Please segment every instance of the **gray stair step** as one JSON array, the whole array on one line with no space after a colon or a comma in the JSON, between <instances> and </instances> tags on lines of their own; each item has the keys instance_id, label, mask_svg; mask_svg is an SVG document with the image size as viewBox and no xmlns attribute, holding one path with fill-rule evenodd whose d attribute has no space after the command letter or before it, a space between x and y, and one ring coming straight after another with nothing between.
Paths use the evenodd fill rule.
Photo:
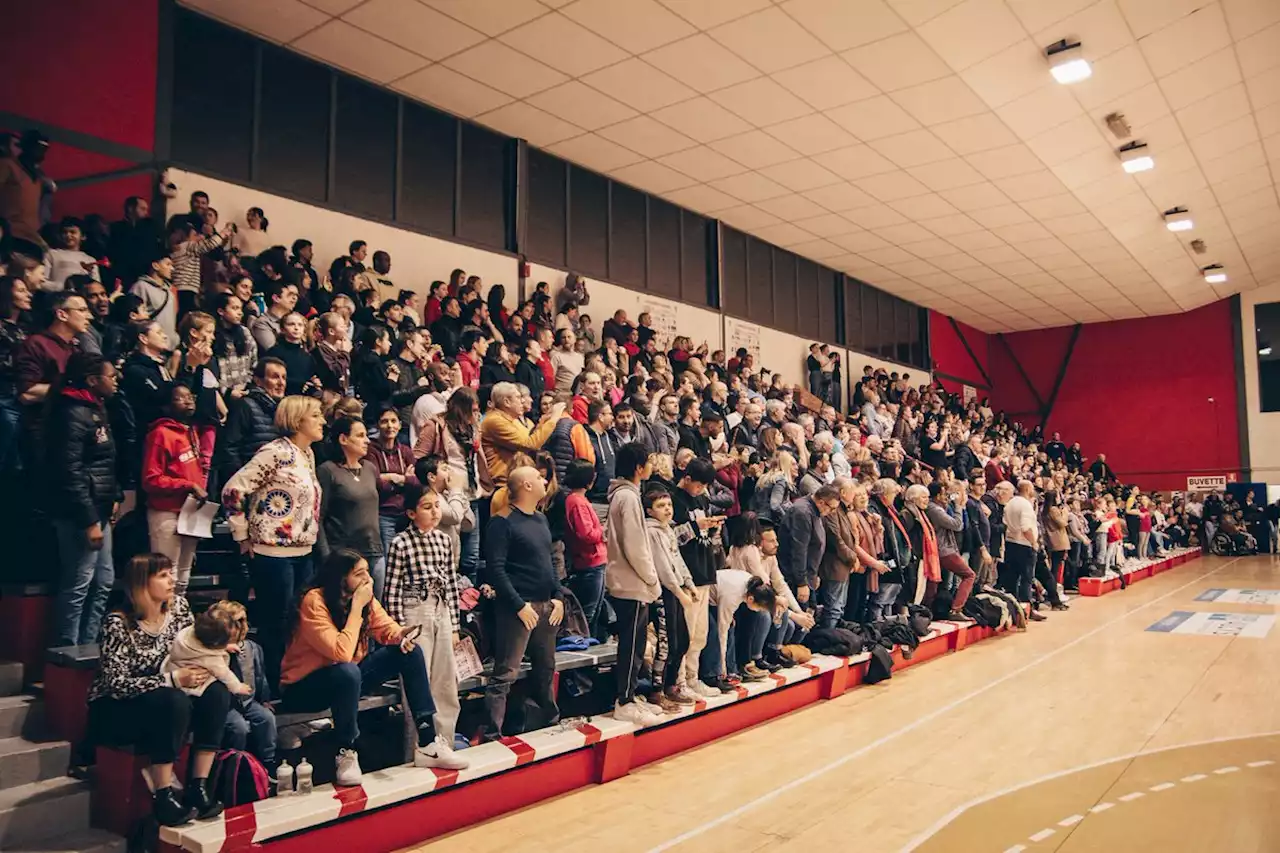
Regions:
<instances>
[{"instance_id":1,"label":"gray stair step","mask_svg":"<svg viewBox=\"0 0 1280 853\"><path fill-rule=\"evenodd\" d=\"M0 739L0 793L6 789L63 776L67 773L70 760L71 746L67 741L33 742L20 737Z\"/></svg>"},{"instance_id":2,"label":"gray stair step","mask_svg":"<svg viewBox=\"0 0 1280 853\"><path fill-rule=\"evenodd\" d=\"M0 849L7 851L21 848L23 844L31 844L89 830L91 786L86 782L63 776L56 778L0 790Z\"/></svg>"},{"instance_id":3,"label":"gray stair step","mask_svg":"<svg viewBox=\"0 0 1280 853\"><path fill-rule=\"evenodd\" d=\"M5 845L5 853L125 853L127 846L126 839L102 830L91 829L49 839L15 846Z\"/></svg>"},{"instance_id":4,"label":"gray stair step","mask_svg":"<svg viewBox=\"0 0 1280 853\"><path fill-rule=\"evenodd\" d=\"M24 672L22 663L7 661L0 661L0 696L12 696L22 692Z\"/></svg>"},{"instance_id":5,"label":"gray stair step","mask_svg":"<svg viewBox=\"0 0 1280 853\"><path fill-rule=\"evenodd\" d=\"M0 697L0 739L15 737L37 738L42 734L44 723L44 706L41 700L29 695Z\"/></svg>"}]
</instances>

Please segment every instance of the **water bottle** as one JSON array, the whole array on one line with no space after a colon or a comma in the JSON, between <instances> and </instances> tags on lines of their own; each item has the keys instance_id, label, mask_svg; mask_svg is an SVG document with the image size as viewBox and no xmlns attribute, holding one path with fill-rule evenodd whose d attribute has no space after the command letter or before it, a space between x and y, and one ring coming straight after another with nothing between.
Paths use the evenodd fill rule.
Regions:
<instances>
[{"instance_id":1,"label":"water bottle","mask_svg":"<svg viewBox=\"0 0 1280 853\"><path fill-rule=\"evenodd\" d=\"M304 756L296 767L296 790L298 794L309 794L312 790L313 767Z\"/></svg>"},{"instance_id":2,"label":"water bottle","mask_svg":"<svg viewBox=\"0 0 1280 853\"><path fill-rule=\"evenodd\" d=\"M277 796L287 795L293 791L294 783L294 771L287 761L282 760L279 765L276 772Z\"/></svg>"}]
</instances>

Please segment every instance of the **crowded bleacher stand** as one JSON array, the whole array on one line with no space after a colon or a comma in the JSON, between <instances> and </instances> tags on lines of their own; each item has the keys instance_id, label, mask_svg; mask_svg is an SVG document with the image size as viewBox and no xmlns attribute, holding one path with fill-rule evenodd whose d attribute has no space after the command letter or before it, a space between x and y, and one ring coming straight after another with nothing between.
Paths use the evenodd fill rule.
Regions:
<instances>
[{"instance_id":1,"label":"crowded bleacher stand","mask_svg":"<svg viewBox=\"0 0 1280 853\"><path fill-rule=\"evenodd\" d=\"M275 714L328 711L338 785L360 782L360 696L399 677L418 767L465 768L467 745L557 723L561 713L552 687L557 646L617 642L616 664L600 690L583 674L573 686L616 717L642 726L791 664L796 646L825 647L850 629L890 636L918 612L956 621L986 620L991 599L1016 600L1032 622L1065 608L1080 579L1110 573L1179 545L1202 544L1224 554L1276 548L1275 508L1225 498L1150 494L1118 481L1102 453L1088 460L1082 448L902 373L865 367L846 390L840 355L814 342L803 367L806 387L792 387L746 352L709 351L693 328L669 338L621 309L596 327L586 312L592 284L575 274L554 294L545 283L484 282L458 268L404 290L389 280L390 256L353 235L347 256L316 259L306 234L277 234L263 208L250 208L242 226L222 222L203 191L165 219L142 198L124 199L120 222L49 221L31 146L39 134L13 141L10 166L24 192L3 195L3 276L0 280L0 444L7 542L27 541L58 587L50 646L100 645L100 666L89 697L91 739L132 745L151 759L155 818L168 826L213 816L222 808L206 784L215 750L245 748L273 771L277 754ZM236 547L222 602L197 596L191 582L207 556L190 522L209 501ZM456 689L467 654L489 668L482 708L467 710ZM181 794L173 786L175 756L190 738L193 752Z\"/></svg>"}]
</instances>

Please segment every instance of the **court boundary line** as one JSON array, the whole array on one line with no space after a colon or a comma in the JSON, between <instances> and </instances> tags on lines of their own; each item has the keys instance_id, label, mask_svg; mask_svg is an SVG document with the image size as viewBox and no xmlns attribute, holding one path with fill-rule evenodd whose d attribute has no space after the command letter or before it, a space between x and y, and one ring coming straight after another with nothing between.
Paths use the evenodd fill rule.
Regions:
<instances>
[{"instance_id":1,"label":"court boundary line","mask_svg":"<svg viewBox=\"0 0 1280 853\"><path fill-rule=\"evenodd\" d=\"M661 853L693 839L758 807L784 794L801 787L942 716L996 687L1021 675L1153 605L1170 597L1220 572L1244 558L1237 557L1218 567L1197 576L1184 584L1105 622L1073 640L1050 651L907 724L859 748L744 803L737 807L650 848L647 853Z\"/></svg>"}]
</instances>

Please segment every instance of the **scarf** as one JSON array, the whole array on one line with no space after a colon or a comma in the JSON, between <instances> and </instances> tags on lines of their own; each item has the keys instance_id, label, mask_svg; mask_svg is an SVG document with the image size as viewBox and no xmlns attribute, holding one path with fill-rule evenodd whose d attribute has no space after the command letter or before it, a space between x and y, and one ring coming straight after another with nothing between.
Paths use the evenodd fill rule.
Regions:
<instances>
[{"instance_id":1,"label":"scarf","mask_svg":"<svg viewBox=\"0 0 1280 853\"><path fill-rule=\"evenodd\" d=\"M922 532L922 547L921 564L927 581L936 582L941 582L940 559L935 530L927 518L925 512L918 509L911 510L916 516L921 526Z\"/></svg>"},{"instance_id":2,"label":"scarf","mask_svg":"<svg viewBox=\"0 0 1280 853\"><path fill-rule=\"evenodd\" d=\"M455 424L445 421L447 428L459 446L463 455L467 473L469 490L473 493L477 490L479 477L477 458L479 447L479 431L473 426L469 427L459 424Z\"/></svg>"},{"instance_id":3,"label":"scarf","mask_svg":"<svg viewBox=\"0 0 1280 853\"><path fill-rule=\"evenodd\" d=\"M863 550L878 557L883 551L883 527L878 537L866 511L850 510L849 515L854 524L855 539ZM879 592L879 573L861 565L859 560L859 566L854 570L866 574L866 586L869 593Z\"/></svg>"}]
</instances>

